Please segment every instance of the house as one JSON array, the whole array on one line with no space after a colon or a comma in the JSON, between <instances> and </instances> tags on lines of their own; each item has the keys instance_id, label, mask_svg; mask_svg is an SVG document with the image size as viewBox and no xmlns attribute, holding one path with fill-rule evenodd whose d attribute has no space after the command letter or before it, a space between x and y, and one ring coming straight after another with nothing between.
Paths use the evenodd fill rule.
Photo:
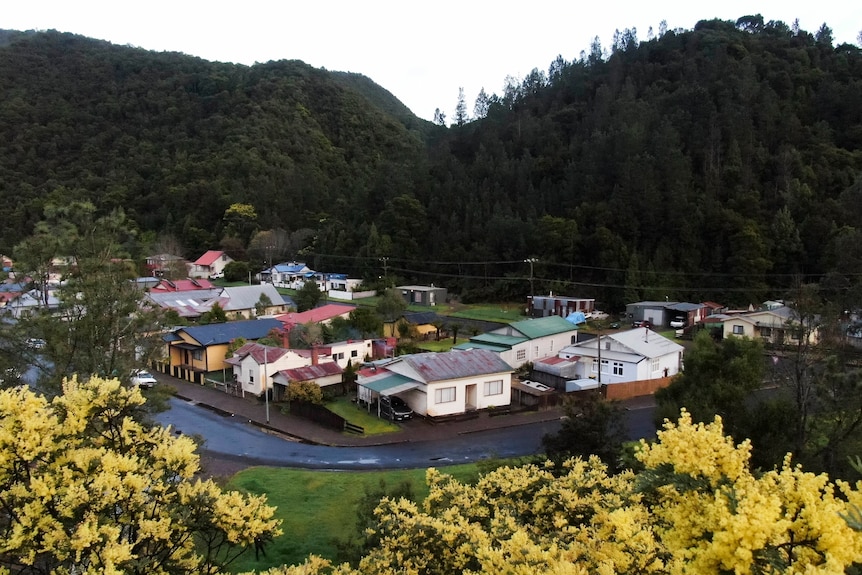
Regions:
<instances>
[{"instance_id":1,"label":"house","mask_svg":"<svg viewBox=\"0 0 862 575\"><path fill-rule=\"evenodd\" d=\"M375 356L375 352L373 346L374 340L368 339L356 339L322 345L318 347L320 354L329 357L343 369L350 365L356 366Z\"/></svg>"},{"instance_id":2,"label":"house","mask_svg":"<svg viewBox=\"0 0 862 575\"><path fill-rule=\"evenodd\" d=\"M167 347L167 364L161 367L163 371L175 377L197 383L203 383L207 373L227 370L233 368L225 361L230 343L240 338L249 341L255 341L281 329L282 325L277 319L257 319L177 328L163 337Z\"/></svg>"},{"instance_id":3,"label":"house","mask_svg":"<svg viewBox=\"0 0 862 575\"><path fill-rule=\"evenodd\" d=\"M559 351L559 357L576 362L573 381L594 380L598 386L602 386L608 399L620 399L653 393L656 389L666 386L671 378L682 370L684 348L679 344L647 328L643 327L605 334L567 346ZM566 391L576 391L584 386L580 386L576 389L567 387Z\"/></svg>"},{"instance_id":4,"label":"house","mask_svg":"<svg viewBox=\"0 0 862 575\"><path fill-rule=\"evenodd\" d=\"M201 316L205 308L206 303L216 299L221 295L223 288L214 287L206 290L176 291L149 290L144 294L143 299L164 310L171 310L177 313L180 317L194 320Z\"/></svg>"},{"instance_id":5,"label":"house","mask_svg":"<svg viewBox=\"0 0 862 575\"><path fill-rule=\"evenodd\" d=\"M31 289L31 290L13 295L6 298L6 302L2 310L17 320L40 310L55 311L59 309L61 304L59 299L55 294L55 290L51 289L45 293L38 289Z\"/></svg>"},{"instance_id":6,"label":"house","mask_svg":"<svg viewBox=\"0 0 862 575\"><path fill-rule=\"evenodd\" d=\"M383 335L389 337L397 337L401 335L398 332L398 324L403 321L407 323L418 337L425 339L430 335L436 336L438 329L437 324L442 328L445 322L443 318L436 313L431 311L424 311L422 312L406 312L401 317L394 321L384 321L383 328Z\"/></svg>"},{"instance_id":7,"label":"house","mask_svg":"<svg viewBox=\"0 0 862 575\"><path fill-rule=\"evenodd\" d=\"M200 279L191 278L187 279L177 280L161 279L149 290L164 293L171 292L183 292L209 290L221 290L221 288L213 285L208 279Z\"/></svg>"},{"instance_id":8,"label":"house","mask_svg":"<svg viewBox=\"0 0 862 575\"><path fill-rule=\"evenodd\" d=\"M265 390L275 390L273 383L273 377L280 371L303 367L313 364L312 352L308 350L292 350L279 347L272 347L253 342L249 342L237 349L230 358L225 358L224 363L232 369L233 380L241 390L243 397L246 393L261 397ZM280 398L281 394L270 392L274 400Z\"/></svg>"},{"instance_id":9,"label":"house","mask_svg":"<svg viewBox=\"0 0 862 575\"><path fill-rule=\"evenodd\" d=\"M291 308L296 307L292 299L279 293L277 289L271 284L262 284L260 285L224 287L218 297L202 304L199 308L202 313L210 311L216 303L223 309L229 318L236 319L249 319L261 316L269 316L286 313Z\"/></svg>"},{"instance_id":10,"label":"house","mask_svg":"<svg viewBox=\"0 0 862 575\"><path fill-rule=\"evenodd\" d=\"M223 251L217 250L209 250L197 259L192 265L189 275L194 278L211 278L223 276L225 266L234 261L232 258Z\"/></svg>"},{"instance_id":11,"label":"house","mask_svg":"<svg viewBox=\"0 0 862 575\"><path fill-rule=\"evenodd\" d=\"M493 351L511 366L516 369L530 362L557 355L562 348L578 341L578 328L573 324L560 316L552 315L546 317L519 321L491 331L471 337L468 342L456 345L453 349L463 350L480 348Z\"/></svg>"},{"instance_id":12,"label":"house","mask_svg":"<svg viewBox=\"0 0 862 575\"><path fill-rule=\"evenodd\" d=\"M172 254L164 253L148 256L145 261L145 265L146 269L152 277L161 277L165 276L172 277L182 277L188 274L190 265L184 258Z\"/></svg>"},{"instance_id":13,"label":"house","mask_svg":"<svg viewBox=\"0 0 862 575\"><path fill-rule=\"evenodd\" d=\"M447 297L447 289L436 287L432 285L430 286L408 285L396 287L406 303L410 305L435 306L441 304L445 304Z\"/></svg>"},{"instance_id":14,"label":"house","mask_svg":"<svg viewBox=\"0 0 862 575\"><path fill-rule=\"evenodd\" d=\"M595 299L579 298L549 294L548 296L528 296L528 315L535 318L546 317L554 315L566 318L572 313L579 312L583 314L587 318L595 309Z\"/></svg>"},{"instance_id":15,"label":"house","mask_svg":"<svg viewBox=\"0 0 862 575\"><path fill-rule=\"evenodd\" d=\"M303 312L294 312L284 313L275 317L289 327L310 323L314 323L327 324L337 317L339 317L347 319L356 306L345 304L325 304L325 305Z\"/></svg>"},{"instance_id":16,"label":"house","mask_svg":"<svg viewBox=\"0 0 862 575\"><path fill-rule=\"evenodd\" d=\"M400 356L380 366L369 367L360 371L357 383L359 400L370 408L381 395L401 397L414 412L431 418L463 414L475 410L507 406L511 403L512 368L495 353L484 349L463 350L440 353L425 353Z\"/></svg>"},{"instance_id":17,"label":"house","mask_svg":"<svg viewBox=\"0 0 862 575\"><path fill-rule=\"evenodd\" d=\"M268 269L261 272L261 281L265 281L273 284L273 286L291 289L300 289L307 278L313 276L315 272L304 263L292 261L278 264Z\"/></svg>"},{"instance_id":18,"label":"house","mask_svg":"<svg viewBox=\"0 0 862 575\"><path fill-rule=\"evenodd\" d=\"M341 366L331 360L318 355L318 348L313 348L311 358L311 364L298 367L280 370L272 376L276 399L284 398L290 383L307 381L312 382L323 388L343 383L343 375L344 371Z\"/></svg>"},{"instance_id":19,"label":"house","mask_svg":"<svg viewBox=\"0 0 862 575\"><path fill-rule=\"evenodd\" d=\"M793 308L779 303L767 302L762 309L728 316L723 323L723 337L739 337L758 338L769 344L798 344L801 337L805 337L809 343L816 343L819 339L819 331L816 324L817 320L813 319L804 326L799 320L798 315Z\"/></svg>"}]
</instances>

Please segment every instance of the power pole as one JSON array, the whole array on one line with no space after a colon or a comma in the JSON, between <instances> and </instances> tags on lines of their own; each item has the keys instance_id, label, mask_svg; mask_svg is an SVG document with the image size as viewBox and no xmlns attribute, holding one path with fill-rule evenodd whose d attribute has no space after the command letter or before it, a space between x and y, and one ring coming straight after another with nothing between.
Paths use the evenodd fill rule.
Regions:
<instances>
[{"instance_id":1,"label":"power pole","mask_svg":"<svg viewBox=\"0 0 862 575\"><path fill-rule=\"evenodd\" d=\"M529 278L530 282L530 296L532 301L534 294L534 263L537 263L539 261L538 258L528 258L524 260L525 263L529 263L530 267L530 274Z\"/></svg>"}]
</instances>

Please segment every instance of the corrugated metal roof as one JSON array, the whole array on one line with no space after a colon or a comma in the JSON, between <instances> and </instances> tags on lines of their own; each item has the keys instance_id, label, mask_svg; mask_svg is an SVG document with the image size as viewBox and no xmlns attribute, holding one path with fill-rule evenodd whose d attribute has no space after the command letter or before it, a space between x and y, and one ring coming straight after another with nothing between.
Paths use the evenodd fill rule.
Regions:
<instances>
[{"instance_id":1,"label":"corrugated metal roof","mask_svg":"<svg viewBox=\"0 0 862 575\"><path fill-rule=\"evenodd\" d=\"M203 346L228 343L234 339L241 338L255 340L266 336L274 329L282 329L282 323L275 319L256 319L188 327L179 328L177 332L183 332Z\"/></svg>"},{"instance_id":2,"label":"corrugated metal roof","mask_svg":"<svg viewBox=\"0 0 862 575\"><path fill-rule=\"evenodd\" d=\"M218 250L210 250L206 252L194 262L195 265L206 266L210 265L222 256L225 252Z\"/></svg>"},{"instance_id":3,"label":"corrugated metal roof","mask_svg":"<svg viewBox=\"0 0 862 575\"><path fill-rule=\"evenodd\" d=\"M454 346L450 349L460 350L481 349L486 349L497 353L501 353L511 349L511 346L505 345L497 345L481 342L477 342L472 340Z\"/></svg>"},{"instance_id":4,"label":"corrugated metal roof","mask_svg":"<svg viewBox=\"0 0 862 575\"><path fill-rule=\"evenodd\" d=\"M470 338L471 343L477 343L500 347L509 348L529 340L525 337L512 336L492 333L486 333L484 334L480 334Z\"/></svg>"},{"instance_id":5,"label":"corrugated metal roof","mask_svg":"<svg viewBox=\"0 0 862 575\"><path fill-rule=\"evenodd\" d=\"M325 362L317 365L306 366L279 371L284 377L290 381L309 381L324 377L336 375L343 373L343 369L335 362Z\"/></svg>"},{"instance_id":6,"label":"corrugated metal roof","mask_svg":"<svg viewBox=\"0 0 862 575\"><path fill-rule=\"evenodd\" d=\"M381 370L374 376L358 380L357 385L364 387L378 393L386 391L390 393L396 393L421 386L422 383L416 381L409 377L386 370Z\"/></svg>"},{"instance_id":7,"label":"corrugated metal roof","mask_svg":"<svg viewBox=\"0 0 862 575\"><path fill-rule=\"evenodd\" d=\"M399 359L419 375L425 383L470 377L485 374L510 373L514 370L494 352L484 349L470 349L472 350L414 354L402 356ZM394 372L397 368L397 364L393 363L388 368Z\"/></svg>"},{"instance_id":8,"label":"corrugated metal roof","mask_svg":"<svg viewBox=\"0 0 862 575\"><path fill-rule=\"evenodd\" d=\"M525 336L529 339L535 339L552 335L573 331L577 329L572 323L561 317L557 316L547 316L549 317L531 319L512 323L509 325Z\"/></svg>"}]
</instances>

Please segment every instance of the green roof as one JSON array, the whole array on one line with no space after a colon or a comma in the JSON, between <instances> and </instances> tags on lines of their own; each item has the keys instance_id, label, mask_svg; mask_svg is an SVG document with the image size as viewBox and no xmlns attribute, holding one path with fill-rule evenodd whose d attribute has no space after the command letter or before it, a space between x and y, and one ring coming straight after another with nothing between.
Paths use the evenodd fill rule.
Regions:
<instances>
[{"instance_id":1,"label":"green roof","mask_svg":"<svg viewBox=\"0 0 862 575\"><path fill-rule=\"evenodd\" d=\"M505 345L495 345L483 342L480 342L472 339L469 341L454 346L450 349L462 350L477 349L485 349L496 352L502 352L511 349L511 346Z\"/></svg>"},{"instance_id":2,"label":"green roof","mask_svg":"<svg viewBox=\"0 0 862 575\"><path fill-rule=\"evenodd\" d=\"M470 338L470 343L481 343L499 348L503 348L510 349L514 346L528 340L528 338L515 336L491 333L485 333L474 336Z\"/></svg>"},{"instance_id":3,"label":"green roof","mask_svg":"<svg viewBox=\"0 0 862 575\"><path fill-rule=\"evenodd\" d=\"M560 316L547 316L549 317L530 319L512 323L510 326L526 336L530 340L567 332L578 329L575 325Z\"/></svg>"},{"instance_id":4,"label":"green roof","mask_svg":"<svg viewBox=\"0 0 862 575\"><path fill-rule=\"evenodd\" d=\"M417 387L421 384L408 377L394 373L378 379L361 383L362 386L377 392L389 391L392 393L398 393L392 389L399 388L399 392L413 387Z\"/></svg>"}]
</instances>

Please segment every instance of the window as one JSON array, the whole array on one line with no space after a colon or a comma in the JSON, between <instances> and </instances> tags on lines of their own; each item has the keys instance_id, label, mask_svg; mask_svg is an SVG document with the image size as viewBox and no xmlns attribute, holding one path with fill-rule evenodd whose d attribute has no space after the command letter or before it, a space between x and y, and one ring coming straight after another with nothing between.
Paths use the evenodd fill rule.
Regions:
<instances>
[{"instance_id":1,"label":"window","mask_svg":"<svg viewBox=\"0 0 862 575\"><path fill-rule=\"evenodd\" d=\"M518 349L516 355L516 359L519 360L525 360L526 358L526 350L524 349Z\"/></svg>"},{"instance_id":2,"label":"window","mask_svg":"<svg viewBox=\"0 0 862 575\"><path fill-rule=\"evenodd\" d=\"M651 360L651 372L654 373L659 371L660 367L660 360L657 358L655 358Z\"/></svg>"},{"instance_id":3,"label":"window","mask_svg":"<svg viewBox=\"0 0 862 575\"><path fill-rule=\"evenodd\" d=\"M760 331L762 337L769 338L772 336L772 328L767 327L763 327Z\"/></svg>"},{"instance_id":4,"label":"window","mask_svg":"<svg viewBox=\"0 0 862 575\"><path fill-rule=\"evenodd\" d=\"M343 360L344 358L344 352L340 352L336 354L335 355L336 360Z\"/></svg>"},{"instance_id":5,"label":"window","mask_svg":"<svg viewBox=\"0 0 862 575\"><path fill-rule=\"evenodd\" d=\"M609 364L608 360L602 360L601 363L601 372L604 373L608 373L609 369Z\"/></svg>"},{"instance_id":6,"label":"window","mask_svg":"<svg viewBox=\"0 0 862 575\"><path fill-rule=\"evenodd\" d=\"M539 347L538 345L534 347L534 357L539 357Z\"/></svg>"},{"instance_id":7,"label":"window","mask_svg":"<svg viewBox=\"0 0 862 575\"><path fill-rule=\"evenodd\" d=\"M195 361L199 361L203 359L203 350L201 349L196 349L192 351L192 356Z\"/></svg>"},{"instance_id":8,"label":"window","mask_svg":"<svg viewBox=\"0 0 862 575\"><path fill-rule=\"evenodd\" d=\"M441 404L439 403L454 402L456 399L456 387L448 387L446 388L435 389L435 403Z\"/></svg>"},{"instance_id":9,"label":"window","mask_svg":"<svg viewBox=\"0 0 862 575\"><path fill-rule=\"evenodd\" d=\"M598 362L596 359L593 359L591 363L591 371L592 373L596 373L597 372L597 368Z\"/></svg>"},{"instance_id":10,"label":"window","mask_svg":"<svg viewBox=\"0 0 862 575\"><path fill-rule=\"evenodd\" d=\"M622 376L623 374L623 363L621 362L613 362L613 375L618 376Z\"/></svg>"},{"instance_id":11,"label":"window","mask_svg":"<svg viewBox=\"0 0 862 575\"><path fill-rule=\"evenodd\" d=\"M743 326L739 325L734 325L733 328L733 334L736 335L743 335L744 331Z\"/></svg>"},{"instance_id":12,"label":"window","mask_svg":"<svg viewBox=\"0 0 862 575\"><path fill-rule=\"evenodd\" d=\"M253 370L249 370L249 375L248 377L249 383L254 383L254 374Z\"/></svg>"},{"instance_id":13,"label":"window","mask_svg":"<svg viewBox=\"0 0 862 575\"><path fill-rule=\"evenodd\" d=\"M503 393L503 380L496 380L494 381L490 381L484 382L484 392L485 396L498 395Z\"/></svg>"},{"instance_id":14,"label":"window","mask_svg":"<svg viewBox=\"0 0 862 575\"><path fill-rule=\"evenodd\" d=\"M554 348L554 340L551 340L550 343L550 351L553 352Z\"/></svg>"},{"instance_id":15,"label":"window","mask_svg":"<svg viewBox=\"0 0 862 575\"><path fill-rule=\"evenodd\" d=\"M358 357L358 351L356 350L352 350L351 353L351 357L353 358Z\"/></svg>"}]
</instances>

